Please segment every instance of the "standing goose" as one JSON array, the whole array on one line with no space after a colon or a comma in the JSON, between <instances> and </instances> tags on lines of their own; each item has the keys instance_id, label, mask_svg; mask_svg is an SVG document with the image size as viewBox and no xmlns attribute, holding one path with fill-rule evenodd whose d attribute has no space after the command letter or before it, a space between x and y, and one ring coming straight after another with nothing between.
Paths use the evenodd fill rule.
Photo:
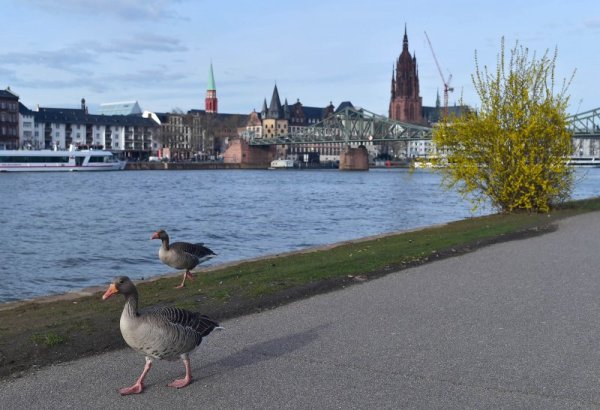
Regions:
<instances>
[{"instance_id":1,"label":"standing goose","mask_svg":"<svg viewBox=\"0 0 600 410\"><path fill-rule=\"evenodd\" d=\"M127 276L119 276L111 283L101 299L105 300L117 293L123 294L125 298L125 305L120 320L120 329L125 342L133 349L145 355L146 363L142 373L133 386L119 389L120 395L136 394L141 393L144 387L144 379L150 369L154 358L172 360L180 357L183 361L186 373L184 378L173 380L168 386L178 388L183 388L191 382L192 377L190 368L189 353L201 344L202 338L208 335L216 328L220 328L218 323L203 315L175 307L154 307L138 312L138 293L136 287Z\"/></svg>"},{"instance_id":2,"label":"standing goose","mask_svg":"<svg viewBox=\"0 0 600 410\"><path fill-rule=\"evenodd\" d=\"M185 285L186 277L193 281L193 274L189 271L200 263L215 256L215 253L201 243L194 244L183 242L176 242L169 245L169 237L165 230L162 229L155 232L151 239L160 239L162 244L159 250L159 259L165 264L178 270L185 269L182 282L176 288L183 288Z\"/></svg>"}]
</instances>

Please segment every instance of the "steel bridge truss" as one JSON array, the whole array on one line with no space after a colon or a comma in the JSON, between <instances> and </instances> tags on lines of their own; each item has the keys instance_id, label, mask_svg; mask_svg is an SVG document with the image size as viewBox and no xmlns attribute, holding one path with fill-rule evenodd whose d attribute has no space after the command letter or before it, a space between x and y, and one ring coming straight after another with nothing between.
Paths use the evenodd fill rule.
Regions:
<instances>
[{"instance_id":1,"label":"steel bridge truss","mask_svg":"<svg viewBox=\"0 0 600 410\"><path fill-rule=\"evenodd\" d=\"M583 137L587 136L592 137L600 137L600 108L595 109L570 116L568 119L569 124L568 127L574 137Z\"/></svg>"},{"instance_id":2,"label":"steel bridge truss","mask_svg":"<svg viewBox=\"0 0 600 410\"><path fill-rule=\"evenodd\" d=\"M259 138L251 137L249 141L250 145L280 145L326 143L343 143L347 144L372 142L376 143L397 141L430 140L432 135L432 128L391 120L384 116L378 115L364 109L346 107L320 122L308 127L303 127L299 132L268 138Z\"/></svg>"}]
</instances>

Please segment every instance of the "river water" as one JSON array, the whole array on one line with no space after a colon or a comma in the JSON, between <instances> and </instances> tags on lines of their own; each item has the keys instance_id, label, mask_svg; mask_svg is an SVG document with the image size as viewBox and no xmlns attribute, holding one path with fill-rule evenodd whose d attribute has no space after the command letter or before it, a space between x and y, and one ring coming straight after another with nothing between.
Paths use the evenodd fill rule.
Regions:
<instances>
[{"instance_id":1,"label":"river water","mask_svg":"<svg viewBox=\"0 0 600 410\"><path fill-rule=\"evenodd\" d=\"M440 176L424 169L410 174L406 169L373 169L367 172L342 172L335 170L272 171L266 170L142 171L91 173L0 173L0 302L24 299L106 284L116 275L128 275L135 279L146 278L175 271L160 262L157 255L160 242L150 240L152 233L160 227L168 231L172 241L203 242L219 255L201 266L206 266L379 234L446 222L489 213L489 209L471 213L471 206L456 195L440 188ZM573 198L600 197L600 168L579 172Z\"/></svg>"}]
</instances>

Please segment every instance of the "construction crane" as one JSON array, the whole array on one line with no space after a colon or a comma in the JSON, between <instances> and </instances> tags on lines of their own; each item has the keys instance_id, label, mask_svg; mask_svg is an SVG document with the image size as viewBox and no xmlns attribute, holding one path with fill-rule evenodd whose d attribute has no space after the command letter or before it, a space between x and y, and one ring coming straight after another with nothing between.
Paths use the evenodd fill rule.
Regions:
<instances>
[{"instance_id":1,"label":"construction crane","mask_svg":"<svg viewBox=\"0 0 600 410\"><path fill-rule=\"evenodd\" d=\"M444 86L444 117L447 118L448 114L448 96L449 92L453 92L454 88L449 86L452 78L452 74L449 74L448 78L449 79L445 80L439 63L436 56L430 40L425 30L425 35L429 46Z\"/></svg>"}]
</instances>

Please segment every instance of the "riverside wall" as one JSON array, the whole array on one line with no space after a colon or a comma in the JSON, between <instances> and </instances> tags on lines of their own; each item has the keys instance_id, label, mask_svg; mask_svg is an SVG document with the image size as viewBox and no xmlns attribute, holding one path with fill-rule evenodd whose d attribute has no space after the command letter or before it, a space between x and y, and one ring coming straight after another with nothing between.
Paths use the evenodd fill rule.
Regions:
<instances>
[{"instance_id":1,"label":"riverside wall","mask_svg":"<svg viewBox=\"0 0 600 410\"><path fill-rule=\"evenodd\" d=\"M267 166L251 164L215 162L148 162L142 161L140 162L128 162L126 165L125 170L198 170L221 169L266 169Z\"/></svg>"}]
</instances>

